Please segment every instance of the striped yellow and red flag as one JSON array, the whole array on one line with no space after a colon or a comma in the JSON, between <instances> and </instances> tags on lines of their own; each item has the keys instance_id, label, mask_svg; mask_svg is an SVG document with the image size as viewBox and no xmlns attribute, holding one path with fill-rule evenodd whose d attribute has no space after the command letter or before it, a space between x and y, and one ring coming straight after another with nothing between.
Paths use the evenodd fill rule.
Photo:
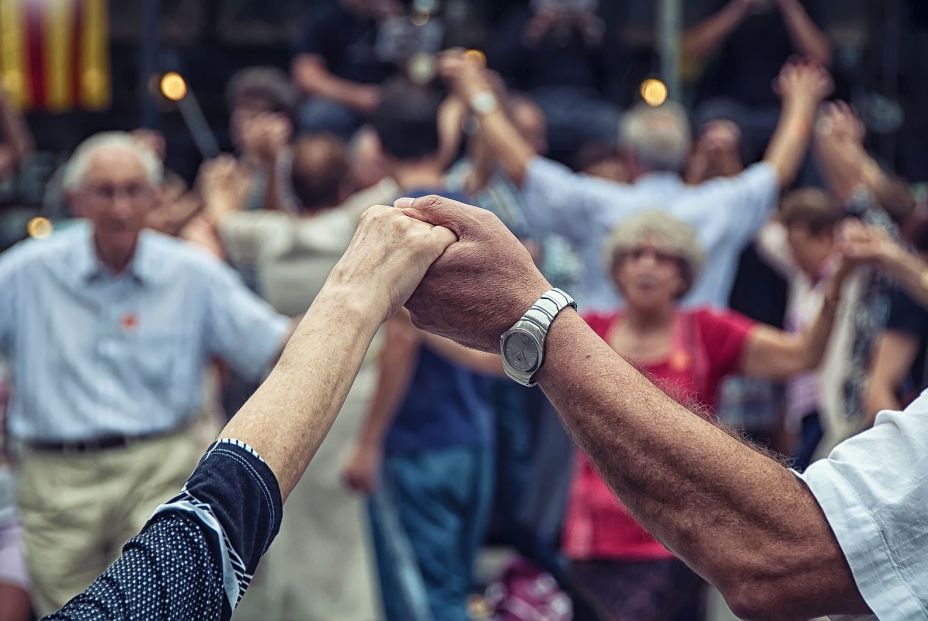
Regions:
<instances>
[{"instance_id":1,"label":"striped yellow and red flag","mask_svg":"<svg viewBox=\"0 0 928 621\"><path fill-rule=\"evenodd\" d=\"M0 0L0 75L9 97L24 109L60 112L76 109L99 110L109 107L111 99L111 87L108 33L108 0Z\"/></svg>"}]
</instances>

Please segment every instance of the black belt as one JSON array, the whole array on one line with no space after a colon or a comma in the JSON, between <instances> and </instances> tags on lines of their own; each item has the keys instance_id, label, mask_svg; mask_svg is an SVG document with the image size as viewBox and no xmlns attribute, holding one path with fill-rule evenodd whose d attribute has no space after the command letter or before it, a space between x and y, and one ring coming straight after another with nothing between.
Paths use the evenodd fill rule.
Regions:
<instances>
[{"instance_id":1,"label":"black belt","mask_svg":"<svg viewBox=\"0 0 928 621\"><path fill-rule=\"evenodd\" d=\"M82 453L95 452L128 447L137 444L171 435L183 429L186 425L182 425L180 428L140 435L106 435L88 439L71 441L30 441L25 444L32 450L43 452L66 453Z\"/></svg>"}]
</instances>

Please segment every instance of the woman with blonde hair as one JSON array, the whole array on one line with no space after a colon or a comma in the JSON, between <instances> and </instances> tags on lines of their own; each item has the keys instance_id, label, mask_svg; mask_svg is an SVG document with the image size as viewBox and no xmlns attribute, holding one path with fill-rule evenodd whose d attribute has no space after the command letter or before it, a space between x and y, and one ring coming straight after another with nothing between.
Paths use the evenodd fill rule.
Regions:
<instances>
[{"instance_id":1,"label":"woman with blonde hair","mask_svg":"<svg viewBox=\"0 0 928 621\"><path fill-rule=\"evenodd\" d=\"M609 314L590 314L585 317L592 329L668 394L714 419L719 382L730 373L778 381L817 366L825 352L847 267L846 263L832 275L818 319L803 334L790 334L753 321L735 312L703 308L682 310L678 303L698 276L705 254L692 227L662 212L649 211L628 219L614 231L606 246L606 263L626 308ZM644 529L614 497L587 457L582 455L574 477L565 523L563 550L571 562L571 575L605 616L616 621L643 621L672 618L675 614L698 607L699 579Z\"/></svg>"}]
</instances>

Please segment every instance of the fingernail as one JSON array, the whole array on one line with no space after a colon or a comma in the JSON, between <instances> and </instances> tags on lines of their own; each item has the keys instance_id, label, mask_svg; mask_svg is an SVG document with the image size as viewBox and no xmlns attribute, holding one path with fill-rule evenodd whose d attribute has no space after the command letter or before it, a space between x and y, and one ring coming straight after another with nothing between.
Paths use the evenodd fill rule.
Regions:
<instances>
[{"instance_id":1,"label":"fingernail","mask_svg":"<svg viewBox=\"0 0 928 621\"><path fill-rule=\"evenodd\" d=\"M409 197L402 197L395 200L394 205L397 208L407 208L412 206L414 202L414 199Z\"/></svg>"}]
</instances>

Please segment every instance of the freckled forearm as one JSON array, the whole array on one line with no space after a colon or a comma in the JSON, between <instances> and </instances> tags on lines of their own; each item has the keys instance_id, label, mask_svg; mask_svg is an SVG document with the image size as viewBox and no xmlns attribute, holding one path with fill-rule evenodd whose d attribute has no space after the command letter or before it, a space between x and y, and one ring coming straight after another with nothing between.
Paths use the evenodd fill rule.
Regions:
<instances>
[{"instance_id":1,"label":"freckled forearm","mask_svg":"<svg viewBox=\"0 0 928 621\"><path fill-rule=\"evenodd\" d=\"M783 585L784 592L795 598L796 606L813 606L795 575L812 580L816 571L837 572L849 580L849 572L816 502L800 482L779 463L762 454L671 400L617 355L572 312L565 312L556 319L549 334L547 360L537 379L560 413L572 435L595 462L609 485L640 522L699 573L728 593L737 575L747 584L754 580ZM826 602L833 594L820 594Z\"/></svg>"}]
</instances>

